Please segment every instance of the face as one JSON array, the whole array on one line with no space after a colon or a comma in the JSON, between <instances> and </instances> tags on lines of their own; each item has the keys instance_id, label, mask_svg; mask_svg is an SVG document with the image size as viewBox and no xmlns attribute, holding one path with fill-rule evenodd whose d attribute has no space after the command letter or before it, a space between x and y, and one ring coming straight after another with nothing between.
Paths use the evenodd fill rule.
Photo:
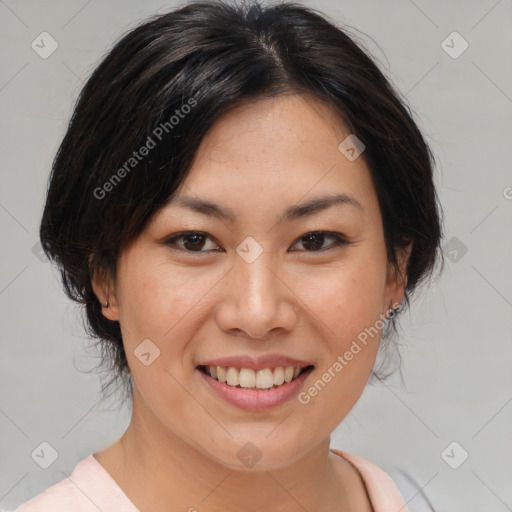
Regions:
<instances>
[{"instance_id":1,"label":"face","mask_svg":"<svg viewBox=\"0 0 512 512\"><path fill-rule=\"evenodd\" d=\"M157 421L171 438L181 440L200 453L228 467L247 470L246 455L261 456L257 469L274 469L294 462L324 441L353 407L368 381L378 348L383 315L402 298L402 288L387 260L381 216L373 182L362 157L349 161L337 147L349 134L329 108L308 96L284 95L263 100L232 110L215 124L201 144L191 171L177 195L153 218L141 235L122 252L105 316L120 322L126 353L135 384L134 408ZM101 284L94 285L101 296Z\"/></svg>"}]
</instances>

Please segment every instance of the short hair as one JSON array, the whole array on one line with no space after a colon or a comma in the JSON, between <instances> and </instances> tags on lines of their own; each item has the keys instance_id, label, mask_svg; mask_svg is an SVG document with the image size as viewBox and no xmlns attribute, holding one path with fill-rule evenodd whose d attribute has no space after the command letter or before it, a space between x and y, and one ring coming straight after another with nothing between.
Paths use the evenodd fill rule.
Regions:
<instances>
[{"instance_id":1,"label":"short hair","mask_svg":"<svg viewBox=\"0 0 512 512\"><path fill-rule=\"evenodd\" d=\"M119 323L105 318L90 281L97 272L115 276L117 259L124 247L140 234L152 217L164 206L185 179L200 144L210 128L228 110L248 102L287 93L310 94L330 107L366 147L362 156L370 171L380 206L388 260L398 269L397 252L413 243L406 269L405 300L433 270L440 255L441 213L433 180L434 158L407 105L363 48L323 14L297 3L285 2L264 6L258 2L236 3L197 1L145 21L119 40L90 76L77 101L69 126L54 160L40 230L41 243L47 256L58 265L67 295L85 306L87 331L100 342L113 381L125 376L132 386ZM157 142L142 159L135 158L133 152L151 143Z\"/></svg>"}]
</instances>

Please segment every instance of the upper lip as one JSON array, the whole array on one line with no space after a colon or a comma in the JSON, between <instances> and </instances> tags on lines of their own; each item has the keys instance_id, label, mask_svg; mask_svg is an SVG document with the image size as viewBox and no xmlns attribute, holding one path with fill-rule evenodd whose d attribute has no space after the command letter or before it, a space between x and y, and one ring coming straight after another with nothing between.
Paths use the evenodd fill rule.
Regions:
<instances>
[{"instance_id":1,"label":"upper lip","mask_svg":"<svg viewBox=\"0 0 512 512\"><path fill-rule=\"evenodd\" d=\"M213 359L201 362L199 366L218 366L225 367L246 368L256 370L267 368L286 367L299 367L303 368L312 364L306 361L293 358L280 354L263 354L265 355L256 356L242 355Z\"/></svg>"}]
</instances>

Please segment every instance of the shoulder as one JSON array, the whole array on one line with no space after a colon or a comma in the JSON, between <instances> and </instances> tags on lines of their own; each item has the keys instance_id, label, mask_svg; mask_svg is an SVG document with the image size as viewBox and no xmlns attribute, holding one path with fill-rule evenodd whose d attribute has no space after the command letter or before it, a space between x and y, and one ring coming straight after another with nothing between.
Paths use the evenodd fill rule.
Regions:
<instances>
[{"instance_id":1,"label":"shoulder","mask_svg":"<svg viewBox=\"0 0 512 512\"><path fill-rule=\"evenodd\" d=\"M72 510L79 512L88 512L91 508L84 508L84 496L68 477L52 485L42 492L18 507L13 512L61 512Z\"/></svg>"},{"instance_id":2,"label":"shoulder","mask_svg":"<svg viewBox=\"0 0 512 512\"><path fill-rule=\"evenodd\" d=\"M21 505L12 512L98 512L98 510L108 510L115 508L132 512L137 510L102 466L91 454L77 464L72 473L64 479L54 484L41 493Z\"/></svg>"},{"instance_id":3,"label":"shoulder","mask_svg":"<svg viewBox=\"0 0 512 512\"><path fill-rule=\"evenodd\" d=\"M332 452L342 457L352 464L358 471L364 483L373 508L377 512L386 512L390 510L401 510L401 512L408 512L404 500L398 489L389 475L379 467L371 462L359 456L335 449L331 449Z\"/></svg>"}]
</instances>

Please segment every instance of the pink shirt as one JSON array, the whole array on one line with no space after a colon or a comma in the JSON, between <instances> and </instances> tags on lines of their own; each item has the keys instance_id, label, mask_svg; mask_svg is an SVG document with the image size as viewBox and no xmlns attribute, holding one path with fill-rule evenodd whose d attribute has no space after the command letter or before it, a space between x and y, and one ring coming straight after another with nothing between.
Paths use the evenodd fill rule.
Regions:
<instances>
[{"instance_id":1,"label":"pink shirt","mask_svg":"<svg viewBox=\"0 0 512 512\"><path fill-rule=\"evenodd\" d=\"M18 507L14 512L99 512L139 512L106 470L91 454L77 464L70 477L58 482L30 500ZM331 451L349 461L358 471L364 483L373 508L375 512L407 512L403 499L392 480L382 469L361 457L338 450L332 449Z\"/></svg>"}]
</instances>

